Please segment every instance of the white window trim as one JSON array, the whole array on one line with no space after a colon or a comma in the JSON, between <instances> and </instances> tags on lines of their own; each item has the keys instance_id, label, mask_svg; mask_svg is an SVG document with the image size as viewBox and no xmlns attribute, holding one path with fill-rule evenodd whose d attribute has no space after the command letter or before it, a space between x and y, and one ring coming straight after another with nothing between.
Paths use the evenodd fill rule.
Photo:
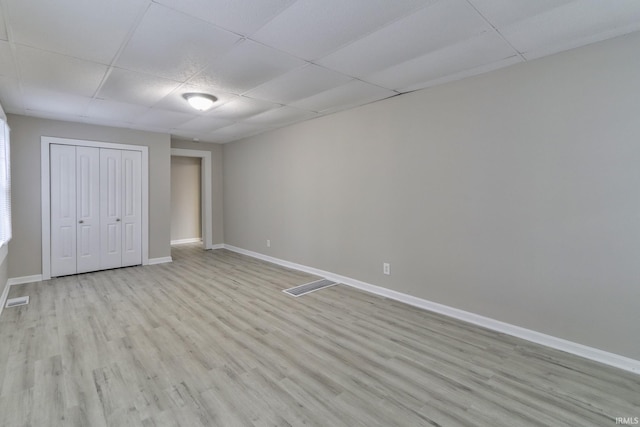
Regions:
<instances>
[{"instance_id":1,"label":"white window trim","mask_svg":"<svg viewBox=\"0 0 640 427\"><path fill-rule=\"evenodd\" d=\"M4 124L0 130L0 132L6 132L4 136L6 137L8 145L10 142L10 136L9 138L10 129L8 125L7 119L1 107L0 108L0 119ZM0 265L4 262L8 254L8 245L11 240L11 237L5 242L0 243ZM10 175L10 158L6 159L9 163L7 170ZM12 225L10 221L10 228Z\"/></svg>"},{"instance_id":2,"label":"white window trim","mask_svg":"<svg viewBox=\"0 0 640 427\"><path fill-rule=\"evenodd\" d=\"M8 241L0 246L0 264L2 264L6 258L8 254Z\"/></svg>"}]
</instances>

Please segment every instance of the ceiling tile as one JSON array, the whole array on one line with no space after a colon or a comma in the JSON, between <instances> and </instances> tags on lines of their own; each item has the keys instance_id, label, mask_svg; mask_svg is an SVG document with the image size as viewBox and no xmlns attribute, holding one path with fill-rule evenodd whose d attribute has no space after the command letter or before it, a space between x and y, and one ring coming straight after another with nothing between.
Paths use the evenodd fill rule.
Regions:
<instances>
[{"instance_id":1,"label":"ceiling tile","mask_svg":"<svg viewBox=\"0 0 640 427\"><path fill-rule=\"evenodd\" d=\"M83 118L76 114L68 114L61 112L57 112L34 110L27 110L26 113L29 117L35 117L45 119L55 120L60 121L81 123Z\"/></svg>"},{"instance_id":2,"label":"ceiling tile","mask_svg":"<svg viewBox=\"0 0 640 427\"><path fill-rule=\"evenodd\" d=\"M148 73L153 75L183 82L212 63L214 59L229 49L241 38L230 32L223 30L203 21L153 3L147 12L117 61L119 67Z\"/></svg>"},{"instance_id":3,"label":"ceiling tile","mask_svg":"<svg viewBox=\"0 0 640 427\"><path fill-rule=\"evenodd\" d=\"M208 134L203 134L199 132L187 131L180 130L176 129L172 129L170 132L172 139L175 137L181 139L191 141L200 142L202 137L206 136Z\"/></svg>"},{"instance_id":4,"label":"ceiling tile","mask_svg":"<svg viewBox=\"0 0 640 427\"><path fill-rule=\"evenodd\" d=\"M146 74L115 68L111 72L98 93L99 98L140 105L151 107L178 87L180 83Z\"/></svg>"},{"instance_id":5,"label":"ceiling tile","mask_svg":"<svg viewBox=\"0 0 640 427\"><path fill-rule=\"evenodd\" d=\"M319 64L352 76L362 77L435 50L439 49L491 29L481 15L464 0L439 1L438 2L400 20L353 43L318 61Z\"/></svg>"},{"instance_id":6,"label":"ceiling tile","mask_svg":"<svg viewBox=\"0 0 640 427\"><path fill-rule=\"evenodd\" d=\"M246 39L234 47L217 61L188 82L197 85L205 85L219 88L227 92L240 94L293 69L305 65L305 61L285 53Z\"/></svg>"},{"instance_id":7,"label":"ceiling tile","mask_svg":"<svg viewBox=\"0 0 640 427\"><path fill-rule=\"evenodd\" d=\"M469 0L478 11L497 28L501 28L512 23L537 15L576 0L474 0Z\"/></svg>"},{"instance_id":8,"label":"ceiling tile","mask_svg":"<svg viewBox=\"0 0 640 427\"><path fill-rule=\"evenodd\" d=\"M0 75L0 104L5 113L13 113L24 114L24 97L21 93L19 83L17 79L3 76Z\"/></svg>"},{"instance_id":9,"label":"ceiling tile","mask_svg":"<svg viewBox=\"0 0 640 427\"><path fill-rule=\"evenodd\" d=\"M517 49L529 59L553 53L635 31L640 30L640 1L630 0L603 1L598 0L579 0L537 15L528 19L520 21L500 30L504 37Z\"/></svg>"},{"instance_id":10,"label":"ceiling tile","mask_svg":"<svg viewBox=\"0 0 640 427\"><path fill-rule=\"evenodd\" d=\"M342 74L314 65L306 65L308 66L296 69L264 84L246 93L247 96L283 104L298 100L341 85L351 80L351 78Z\"/></svg>"},{"instance_id":11,"label":"ceiling tile","mask_svg":"<svg viewBox=\"0 0 640 427\"><path fill-rule=\"evenodd\" d=\"M367 77L366 80L384 87L404 91L406 87L412 86L440 78L448 74L453 74L518 55L517 53L495 32L491 31L459 43L402 63Z\"/></svg>"},{"instance_id":12,"label":"ceiling tile","mask_svg":"<svg viewBox=\"0 0 640 427\"><path fill-rule=\"evenodd\" d=\"M270 128L263 125L244 123L235 123L235 124L219 129L209 134L206 140L211 142L224 143L229 142L250 136L269 130Z\"/></svg>"},{"instance_id":13,"label":"ceiling tile","mask_svg":"<svg viewBox=\"0 0 640 427\"><path fill-rule=\"evenodd\" d=\"M246 123L262 125L270 127L277 127L309 119L317 116L317 114L311 111L308 111L286 106L284 106L279 108L271 110L265 112L251 117L245 120Z\"/></svg>"},{"instance_id":14,"label":"ceiling tile","mask_svg":"<svg viewBox=\"0 0 640 427\"><path fill-rule=\"evenodd\" d=\"M324 56L351 41L359 38L366 34L419 8L433 2L434 0L329 0L298 0L252 36L256 40L306 59L313 60Z\"/></svg>"},{"instance_id":15,"label":"ceiling tile","mask_svg":"<svg viewBox=\"0 0 640 427\"><path fill-rule=\"evenodd\" d=\"M104 120L111 120L126 123L130 123L147 111L148 107L132 104L100 99L94 99L87 109L85 114L87 117Z\"/></svg>"},{"instance_id":16,"label":"ceiling tile","mask_svg":"<svg viewBox=\"0 0 640 427\"><path fill-rule=\"evenodd\" d=\"M155 0L156 3L162 4L190 15L243 35L249 35L262 26L278 13L294 2L296 0L244 0L240 1L218 0Z\"/></svg>"},{"instance_id":17,"label":"ceiling tile","mask_svg":"<svg viewBox=\"0 0 640 427\"><path fill-rule=\"evenodd\" d=\"M23 84L27 87L41 88L68 94L89 97L93 96L99 87L107 71L107 66L67 56L22 46L17 46L17 57Z\"/></svg>"},{"instance_id":18,"label":"ceiling tile","mask_svg":"<svg viewBox=\"0 0 640 427\"><path fill-rule=\"evenodd\" d=\"M237 96L215 90L210 87L185 84L177 88L165 97L154 106L158 108L182 112L188 113L194 115L203 115L209 113L195 110L184 98L182 94L197 92L210 94L216 96L218 99L212 108L222 105L238 97Z\"/></svg>"},{"instance_id":19,"label":"ceiling tile","mask_svg":"<svg viewBox=\"0 0 640 427\"><path fill-rule=\"evenodd\" d=\"M26 110L32 110L47 114L49 118L54 118L57 116L74 116L79 120L85 113L88 106L92 100L91 98L66 94L61 92L53 91L45 89L27 87L23 91L25 100L24 105Z\"/></svg>"},{"instance_id":20,"label":"ceiling tile","mask_svg":"<svg viewBox=\"0 0 640 427\"><path fill-rule=\"evenodd\" d=\"M12 35L15 42L81 58L100 62L104 64L110 64L137 19L147 5L148 0L72 0L38 1L35 5L33 1L16 0L5 0L6 12L9 16Z\"/></svg>"},{"instance_id":21,"label":"ceiling tile","mask_svg":"<svg viewBox=\"0 0 640 427\"><path fill-rule=\"evenodd\" d=\"M295 107L323 113L341 110L397 95L396 92L358 80L355 80L340 86L290 104Z\"/></svg>"},{"instance_id":22,"label":"ceiling tile","mask_svg":"<svg viewBox=\"0 0 640 427\"><path fill-rule=\"evenodd\" d=\"M15 78L17 76L15 63L11 49L10 43L4 41L0 41L0 76L5 77Z\"/></svg>"},{"instance_id":23,"label":"ceiling tile","mask_svg":"<svg viewBox=\"0 0 640 427\"><path fill-rule=\"evenodd\" d=\"M95 125L112 127L125 128L131 128L131 123L127 122L123 122L116 120L103 118L91 117L83 116L81 119L83 123Z\"/></svg>"},{"instance_id":24,"label":"ceiling tile","mask_svg":"<svg viewBox=\"0 0 640 427\"><path fill-rule=\"evenodd\" d=\"M400 93L410 92L445 83L463 79L469 77L475 76L519 63L525 61L520 55L514 55L503 59L465 68L457 72L447 73L435 78L417 83L398 89Z\"/></svg>"},{"instance_id":25,"label":"ceiling tile","mask_svg":"<svg viewBox=\"0 0 640 427\"><path fill-rule=\"evenodd\" d=\"M176 127L174 130L187 131L191 132L204 133L210 133L217 129L233 124L233 122L229 120L221 119L210 116L201 116L193 119Z\"/></svg>"},{"instance_id":26,"label":"ceiling tile","mask_svg":"<svg viewBox=\"0 0 640 427\"><path fill-rule=\"evenodd\" d=\"M132 122L135 125L139 125L145 127L149 127L168 130L177 127L193 118L192 115L179 112L165 110L161 109L153 108L148 110L142 115Z\"/></svg>"},{"instance_id":27,"label":"ceiling tile","mask_svg":"<svg viewBox=\"0 0 640 427\"><path fill-rule=\"evenodd\" d=\"M240 120L248 117L253 116L271 109L278 108L282 105L265 101L243 97L238 97L233 100L218 107L208 112L208 115L231 120Z\"/></svg>"}]
</instances>

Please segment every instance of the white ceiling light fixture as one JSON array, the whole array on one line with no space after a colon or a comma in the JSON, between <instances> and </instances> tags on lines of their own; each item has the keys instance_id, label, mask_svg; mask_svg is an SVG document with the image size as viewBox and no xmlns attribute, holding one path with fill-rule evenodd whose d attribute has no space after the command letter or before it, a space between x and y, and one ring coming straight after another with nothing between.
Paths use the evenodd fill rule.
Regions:
<instances>
[{"instance_id":1,"label":"white ceiling light fixture","mask_svg":"<svg viewBox=\"0 0 640 427\"><path fill-rule=\"evenodd\" d=\"M215 96L209 94L199 93L186 93L182 95L189 103L194 109L201 111L206 111L210 109L217 100Z\"/></svg>"}]
</instances>

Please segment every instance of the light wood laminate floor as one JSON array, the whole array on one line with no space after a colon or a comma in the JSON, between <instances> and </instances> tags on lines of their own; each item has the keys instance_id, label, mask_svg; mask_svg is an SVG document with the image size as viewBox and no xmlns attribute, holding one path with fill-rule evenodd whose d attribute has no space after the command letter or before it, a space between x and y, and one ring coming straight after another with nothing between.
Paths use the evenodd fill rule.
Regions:
<instances>
[{"instance_id":1,"label":"light wood laminate floor","mask_svg":"<svg viewBox=\"0 0 640 427\"><path fill-rule=\"evenodd\" d=\"M0 426L301 426L616 426L615 417L640 417L640 376L602 365L340 285L293 299L280 290L311 281L314 277L223 250L203 251L192 244L173 248L174 263L84 274L10 288L10 297L30 295L30 305L3 310L0 320Z\"/></svg>"}]
</instances>

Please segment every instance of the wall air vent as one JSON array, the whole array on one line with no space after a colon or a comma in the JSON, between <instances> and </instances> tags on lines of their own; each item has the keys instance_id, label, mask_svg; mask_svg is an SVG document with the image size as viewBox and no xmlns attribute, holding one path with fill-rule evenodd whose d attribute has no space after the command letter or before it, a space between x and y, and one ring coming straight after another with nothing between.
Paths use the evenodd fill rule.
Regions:
<instances>
[{"instance_id":1,"label":"wall air vent","mask_svg":"<svg viewBox=\"0 0 640 427\"><path fill-rule=\"evenodd\" d=\"M20 297L8 299L7 299L5 307L7 308L19 306L26 305L29 303L29 296L24 296Z\"/></svg>"}]
</instances>

